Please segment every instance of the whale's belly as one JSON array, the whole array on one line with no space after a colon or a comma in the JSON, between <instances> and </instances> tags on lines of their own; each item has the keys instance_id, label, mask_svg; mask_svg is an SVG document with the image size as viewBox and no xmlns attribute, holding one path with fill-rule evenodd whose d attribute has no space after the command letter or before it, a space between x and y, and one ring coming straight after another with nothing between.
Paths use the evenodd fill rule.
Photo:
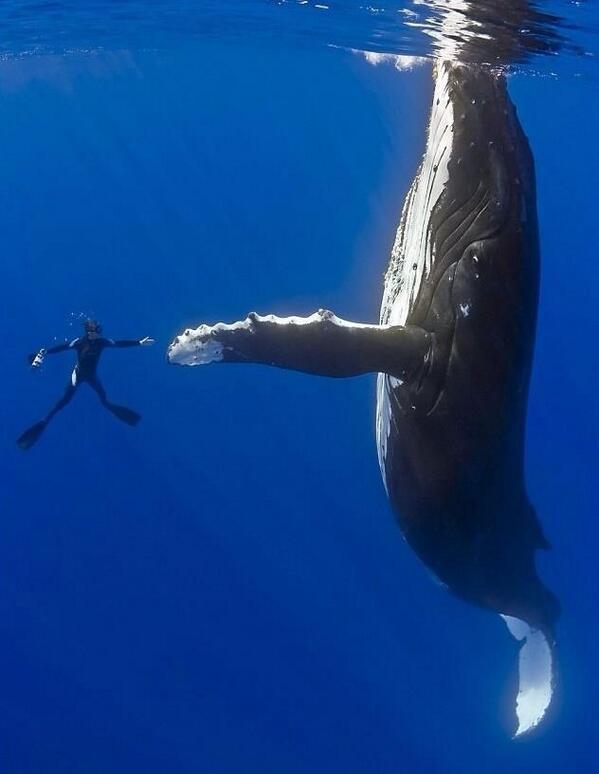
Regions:
<instances>
[{"instance_id":1,"label":"whale's belly","mask_svg":"<svg viewBox=\"0 0 599 774\"><path fill-rule=\"evenodd\" d=\"M480 563L485 553L495 550L512 515L514 530L537 530L535 518L527 504L522 468L524 422L535 326L538 288L538 247L533 161L502 78L478 67L439 62L425 155L404 207L385 282L380 322L419 325L433 334L433 346L424 370L410 384L382 374L377 379L377 447L385 486L408 541L442 580L455 587L468 585L469 563Z\"/></svg>"}]
</instances>

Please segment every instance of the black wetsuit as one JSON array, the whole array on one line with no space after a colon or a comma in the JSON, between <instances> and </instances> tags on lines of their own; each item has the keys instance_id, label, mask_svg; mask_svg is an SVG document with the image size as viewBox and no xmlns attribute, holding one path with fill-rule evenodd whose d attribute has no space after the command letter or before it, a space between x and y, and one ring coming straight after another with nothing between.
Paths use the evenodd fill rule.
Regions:
<instances>
[{"instance_id":1,"label":"black wetsuit","mask_svg":"<svg viewBox=\"0 0 599 774\"><path fill-rule=\"evenodd\" d=\"M103 350L110 347L119 348L139 346L140 340L114 340L101 337L92 337L84 335L69 342L46 349L46 354L53 354L68 350L74 350L77 355L77 363L72 373L70 382L61 398L46 417L46 423L71 400L79 384L86 382L98 395L103 405L114 413L120 418L132 424L139 420L139 416L130 410L122 411L123 407L118 407L108 401L105 390L96 373L97 366ZM129 419L124 418L131 411Z\"/></svg>"},{"instance_id":2,"label":"black wetsuit","mask_svg":"<svg viewBox=\"0 0 599 774\"><path fill-rule=\"evenodd\" d=\"M63 408L70 402L80 384L85 382L95 391L104 407L120 420L130 425L135 425L141 418L139 414L131 409L110 402L107 398L106 392L96 373L99 360L105 348L121 348L139 346L143 343L139 339L117 341L93 335L87 334L68 342L47 349L45 354L53 354L73 349L77 356L77 362L64 393L44 419L37 423L22 434L17 441L18 445L23 449L27 449L37 441L49 421ZM34 360L32 355L29 360Z\"/></svg>"}]
</instances>

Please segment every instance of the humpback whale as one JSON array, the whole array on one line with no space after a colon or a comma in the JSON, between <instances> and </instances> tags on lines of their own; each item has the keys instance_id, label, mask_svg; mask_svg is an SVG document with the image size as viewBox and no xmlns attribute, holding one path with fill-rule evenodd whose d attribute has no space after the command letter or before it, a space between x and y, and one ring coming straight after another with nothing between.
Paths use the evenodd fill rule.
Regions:
<instances>
[{"instance_id":1,"label":"humpback whale","mask_svg":"<svg viewBox=\"0 0 599 774\"><path fill-rule=\"evenodd\" d=\"M549 547L526 491L523 466L527 396L534 344L539 280L539 250L533 156L500 70L443 51L433 64L434 88L425 152L403 208L385 279L379 324L351 323L322 308L306 318L250 315L244 320L185 329L167 348L171 364L198 365L219 362L252 362L332 377L377 373L376 433L380 469L391 506L409 545L449 590L466 601L501 615L514 637L521 641L516 736L529 730L540 722L552 698L554 629L559 610L557 599L542 583L535 568L535 551Z\"/></svg>"}]
</instances>

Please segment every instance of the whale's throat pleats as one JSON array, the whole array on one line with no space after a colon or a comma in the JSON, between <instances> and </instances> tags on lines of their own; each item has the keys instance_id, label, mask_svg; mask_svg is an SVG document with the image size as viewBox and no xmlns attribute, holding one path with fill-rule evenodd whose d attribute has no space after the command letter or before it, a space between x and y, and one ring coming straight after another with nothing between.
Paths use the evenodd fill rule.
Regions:
<instances>
[{"instance_id":1,"label":"whale's throat pleats","mask_svg":"<svg viewBox=\"0 0 599 774\"><path fill-rule=\"evenodd\" d=\"M425 153L414 181L405 201L386 276L380 315L380 324L405 325L422 283L431 271L435 257L434 235L431 231L432 213L445 192L449 178L449 162L452 156L454 132L454 109L450 97L450 63L440 61L435 65L436 71L435 87ZM377 405L376 428L378 457L382 475L385 482L385 468L384 463L390 429L391 413L388 389L398 385L395 378L379 373L377 385Z\"/></svg>"},{"instance_id":2,"label":"whale's throat pleats","mask_svg":"<svg viewBox=\"0 0 599 774\"><path fill-rule=\"evenodd\" d=\"M403 325L416 298L423 279L430 273L434 260L434 240L431 231L432 214L446 188L449 178L448 166L452 152L454 132L454 111L449 92L449 63L437 63L436 68L437 75L425 154L404 205L386 277L380 319L383 324Z\"/></svg>"}]
</instances>

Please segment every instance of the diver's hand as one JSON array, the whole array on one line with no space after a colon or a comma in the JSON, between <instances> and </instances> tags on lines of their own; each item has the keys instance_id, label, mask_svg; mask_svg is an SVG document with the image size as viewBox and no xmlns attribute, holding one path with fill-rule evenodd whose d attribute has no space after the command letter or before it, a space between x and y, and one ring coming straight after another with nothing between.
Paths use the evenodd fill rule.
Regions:
<instances>
[{"instance_id":1,"label":"diver's hand","mask_svg":"<svg viewBox=\"0 0 599 774\"><path fill-rule=\"evenodd\" d=\"M142 346L150 346L154 344L155 340L153 338L147 337L143 337L138 343Z\"/></svg>"}]
</instances>

